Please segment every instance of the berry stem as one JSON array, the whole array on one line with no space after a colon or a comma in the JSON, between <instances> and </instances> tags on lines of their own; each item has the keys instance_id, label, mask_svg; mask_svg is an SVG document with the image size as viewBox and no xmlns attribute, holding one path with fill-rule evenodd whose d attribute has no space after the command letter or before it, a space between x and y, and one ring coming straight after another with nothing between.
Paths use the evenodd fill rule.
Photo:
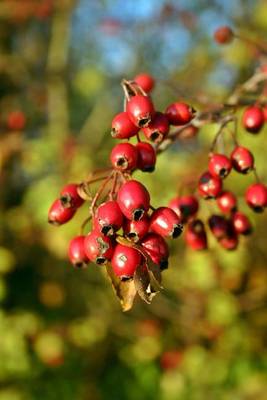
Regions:
<instances>
[{"instance_id":1,"label":"berry stem","mask_svg":"<svg viewBox=\"0 0 267 400\"><path fill-rule=\"evenodd\" d=\"M84 234L84 230L89 221L93 218L92 217L91 215L85 219L80 228L80 235L83 235Z\"/></svg>"},{"instance_id":2,"label":"berry stem","mask_svg":"<svg viewBox=\"0 0 267 400\"><path fill-rule=\"evenodd\" d=\"M234 33L234 37L239 40L240 40L245 43L252 47L252 48L256 49L262 53L262 54L267 55L267 43L266 46L262 43L260 43L254 40L242 35Z\"/></svg>"},{"instance_id":3,"label":"berry stem","mask_svg":"<svg viewBox=\"0 0 267 400\"><path fill-rule=\"evenodd\" d=\"M116 188L118 175L117 171L114 171L112 186L111 190L109 194L109 196L110 200L114 200L114 197L116 192Z\"/></svg>"},{"instance_id":4,"label":"berry stem","mask_svg":"<svg viewBox=\"0 0 267 400\"><path fill-rule=\"evenodd\" d=\"M113 176L114 172L114 170L112 170L112 171L106 178L103 182L101 186L100 186L93 199L91 205L90 209L91 215L94 215L94 209L99 198L103 192L105 188L110 181Z\"/></svg>"}]
</instances>

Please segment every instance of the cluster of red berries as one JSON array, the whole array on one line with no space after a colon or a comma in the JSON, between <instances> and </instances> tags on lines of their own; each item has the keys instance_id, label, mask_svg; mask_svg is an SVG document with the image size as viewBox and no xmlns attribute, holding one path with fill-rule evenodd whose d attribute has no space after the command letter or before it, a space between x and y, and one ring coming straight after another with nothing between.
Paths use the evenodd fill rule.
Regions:
<instances>
[{"instance_id":1,"label":"cluster of red berries","mask_svg":"<svg viewBox=\"0 0 267 400\"><path fill-rule=\"evenodd\" d=\"M86 266L90 261L100 265L111 263L114 274L123 280L133 277L138 266L147 269L150 262L156 264L161 271L168 267L169 248L165 238L177 238L182 232L182 223L181 216L168 207L160 207L156 209L150 204L150 194L142 183L132 179L132 172L137 169L146 172L152 172L155 167L157 146L167 137L171 125L180 126L190 123L194 116L194 110L188 105L182 102L170 104L165 113L156 112L152 101L148 94L154 86L154 80L150 75L141 74L132 81L123 81L123 87L125 94L125 110L113 117L111 133L112 137L117 139L126 140L115 145L111 151L110 158L112 167L108 176L91 180L80 185L70 184L63 188L58 199L53 203L49 211L49 222L58 225L68 222L86 199L86 190L91 183L103 179L103 183L93 198L91 197L90 217L92 221L92 230L86 235L80 235L71 240L69 247L69 258L72 264L77 267ZM149 142L140 140L141 132ZM135 138L137 142L133 144L129 142L129 138Z\"/></svg>"}]
</instances>

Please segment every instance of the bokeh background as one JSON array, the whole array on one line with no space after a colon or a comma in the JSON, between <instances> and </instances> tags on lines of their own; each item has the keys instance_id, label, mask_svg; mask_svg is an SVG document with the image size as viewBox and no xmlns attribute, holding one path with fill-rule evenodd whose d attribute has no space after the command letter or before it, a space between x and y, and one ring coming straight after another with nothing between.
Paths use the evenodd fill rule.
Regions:
<instances>
[{"instance_id":1,"label":"bokeh background","mask_svg":"<svg viewBox=\"0 0 267 400\"><path fill-rule=\"evenodd\" d=\"M1 0L0 5L0 241L0 400L104 400L108 399L125 400L207 400L267 400L267 278L266 215L252 215L242 199L246 187L253 181L253 177L234 174L228 179L228 187L237 191L242 209L248 212L255 228L253 237L243 239L237 251L227 252L210 239L210 251L195 254L186 247L181 237L173 243L170 267L164 274L164 290L149 306L137 299L131 312L122 313L108 281L100 268L91 264L87 270L73 270L67 259L68 242L76 234L88 211L85 205L75 219L63 227L57 228L47 225L47 209L65 183L84 179L91 170L107 166L110 149L114 143L109 134L111 118L122 108L123 100L120 82L123 77L130 78L143 71L151 73L158 80L153 97L158 110L177 99L184 99L199 109L223 101L235 86L251 75L259 63L259 55L254 48L238 41L221 48L212 41L213 30L223 24L228 24L244 35L257 40L267 40L267 2L263 0L183 0L179 1L149 0ZM159 157L156 173L138 175L151 191L154 206L163 205L184 186L206 168L208 149L217 127L212 125L202 129L194 140L181 141ZM239 127L239 140L254 151L259 176L264 180L267 176L266 153L266 129L256 136L249 135ZM201 212L207 215L207 206L202 203Z\"/></svg>"}]
</instances>

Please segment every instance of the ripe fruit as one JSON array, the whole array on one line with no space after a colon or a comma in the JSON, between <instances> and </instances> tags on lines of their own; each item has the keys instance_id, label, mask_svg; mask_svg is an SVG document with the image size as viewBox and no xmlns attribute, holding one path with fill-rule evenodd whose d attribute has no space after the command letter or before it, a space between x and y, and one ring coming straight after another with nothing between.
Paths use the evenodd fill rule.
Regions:
<instances>
[{"instance_id":1,"label":"ripe fruit","mask_svg":"<svg viewBox=\"0 0 267 400\"><path fill-rule=\"evenodd\" d=\"M167 117L163 113L157 112L155 116L148 126L145 128L143 128L144 135L145 135L147 139L152 141L156 143L160 143L168 134L169 130L169 122Z\"/></svg>"},{"instance_id":2,"label":"ripe fruit","mask_svg":"<svg viewBox=\"0 0 267 400\"><path fill-rule=\"evenodd\" d=\"M139 129L140 128L136 127L130 119L127 112L121 112L114 117L112 121L112 126L111 135L113 138L120 139L127 139L131 137L136 135L138 133Z\"/></svg>"},{"instance_id":3,"label":"ripe fruit","mask_svg":"<svg viewBox=\"0 0 267 400\"><path fill-rule=\"evenodd\" d=\"M123 279L132 277L136 269L142 262L142 257L140 252L133 248L128 246L120 245L122 244L117 244L115 248L111 263L114 273L118 276Z\"/></svg>"},{"instance_id":4,"label":"ripe fruit","mask_svg":"<svg viewBox=\"0 0 267 400\"><path fill-rule=\"evenodd\" d=\"M18 110L17 111L13 111L8 114L7 119L7 127L11 130L23 130L25 126L26 122L26 118L24 113L22 111Z\"/></svg>"},{"instance_id":5,"label":"ripe fruit","mask_svg":"<svg viewBox=\"0 0 267 400\"><path fill-rule=\"evenodd\" d=\"M181 102L175 102L168 106L165 113L168 119L170 124L176 126L180 125L184 125L188 123L194 118L195 114L195 110L189 105L185 103Z\"/></svg>"},{"instance_id":6,"label":"ripe fruit","mask_svg":"<svg viewBox=\"0 0 267 400\"><path fill-rule=\"evenodd\" d=\"M131 97L129 101L127 103L126 110L130 119L137 127L142 128L146 127L149 125L153 118L155 114L155 112L153 104L149 97L140 95L136 95L136 96Z\"/></svg>"},{"instance_id":7,"label":"ripe fruit","mask_svg":"<svg viewBox=\"0 0 267 400\"><path fill-rule=\"evenodd\" d=\"M232 153L231 154L230 158L231 158L233 168L238 172L245 174L252 170L254 167L254 157L252 153L246 148L241 146L236 146Z\"/></svg>"},{"instance_id":8,"label":"ripe fruit","mask_svg":"<svg viewBox=\"0 0 267 400\"><path fill-rule=\"evenodd\" d=\"M222 179L226 177L230 172L232 167L232 164L229 158L222 154L212 154L209 161L208 169L212 176L218 177Z\"/></svg>"},{"instance_id":9,"label":"ripe fruit","mask_svg":"<svg viewBox=\"0 0 267 400\"><path fill-rule=\"evenodd\" d=\"M51 224L56 225L60 225L64 224L70 220L74 215L76 211L76 208L72 207L64 207L61 202L60 199L56 199L52 204L49 210L48 215L48 222Z\"/></svg>"},{"instance_id":10,"label":"ripe fruit","mask_svg":"<svg viewBox=\"0 0 267 400\"><path fill-rule=\"evenodd\" d=\"M134 221L126 220L123 226L123 230L126 237L130 240L136 243L139 241L147 234L149 227L150 222L148 217L145 217L138 221Z\"/></svg>"},{"instance_id":11,"label":"ripe fruit","mask_svg":"<svg viewBox=\"0 0 267 400\"><path fill-rule=\"evenodd\" d=\"M149 233L142 239L141 244L142 246L155 264L159 265L161 270L167 269L168 265L169 249L167 244L163 238L159 235L155 233Z\"/></svg>"},{"instance_id":12,"label":"ripe fruit","mask_svg":"<svg viewBox=\"0 0 267 400\"><path fill-rule=\"evenodd\" d=\"M156 158L156 153L153 147L148 143L144 142L140 142L136 144L136 148L138 155L137 162L137 166L141 171L146 172L153 172L155 168Z\"/></svg>"},{"instance_id":13,"label":"ripe fruit","mask_svg":"<svg viewBox=\"0 0 267 400\"><path fill-rule=\"evenodd\" d=\"M219 240L220 245L227 250L234 250L237 248L238 244L238 236L233 232L231 233Z\"/></svg>"},{"instance_id":14,"label":"ripe fruit","mask_svg":"<svg viewBox=\"0 0 267 400\"><path fill-rule=\"evenodd\" d=\"M230 191L224 191L217 197L216 201L218 206L223 213L229 213L235 210L237 205L237 200L235 195Z\"/></svg>"},{"instance_id":15,"label":"ripe fruit","mask_svg":"<svg viewBox=\"0 0 267 400\"><path fill-rule=\"evenodd\" d=\"M70 261L75 267L80 268L84 268L88 265L89 260L85 252L84 245L85 240L85 236L81 235L82 236L77 236L70 241L69 246L68 254Z\"/></svg>"},{"instance_id":16,"label":"ripe fruit","mask_svg":"<svg viewBox=\"0 0 267 400\"><path fill-rule=\"evenodd\" d=\"M115 146L114 147L111 152L110 159L113 167L118 170L123 171L130 171L136 168L137 164L137 159L138 155L137 150L135 146L129 143L120 143Z\"/></svg>"},{"instance_id":17,"label":"ripe fruit","mask_svg":"<svg viewBox=\"0 0 267 400\"><path fill-rule=\"evenodd\" d=\"M244 213L240 212L235 212L232 217L232 225L234 230L237 234L241 234L246 235L250 234L252 229L251 224L248 218Z\"/></svg>"},{"instance_id":18,"label":"ripe fruit","mask_svg":"<svg viewBox=\"0 0 267 400\"><path fill-rule=\"evenodd\" d=\"M155 82L152 76L146 73L140 73L142 74L138 74L134 79L135 82L147 93L148 93L153 89Z\"/></svg>"},{"instance_id":19,"label":"ripe fruit","mask_svg":"<svg viewBox=\"0 0 267 400\"><path fill-rule=\"evenodd\" d=\"M185 234L185 238L186 244L194 250L203 250L207 248L207 237L204 225L202 221L198 219L190 222L189 223L186 230Z\"/></svg>"},{"instance_id":20,"label":"ripe fruit","mask_svg":"<svg viewBox=\"0 0 267 400\"><path fill-rule=\"evenodd\" d=\"M129 180L121 186L118 192L117 200L120 208L125 217L131 220L132 219L136 221L140 220L144 215L146 211L148 211L150 203L150 197L149 193L145 187L139 182L135 180Z\"/></svg>"},{"instance_id":21,"label":"ripe fruit","mask_svg":"<svg viewBox=\"0 0 267 400\"><path fill-rule=\"evenodd\" d=\"M209 219L208 221L210 229L214 236L218 239L220 239L227 236L228 234L230 225L228 220L222 216L218 215L212 215Z\"/></svg>"},{"instance_id":22,"label":"ripe fruit","mask_svg":"<svg viewBox=\"0 0 267 400\"><path fill-rule=\"evenodd\" d=\"M175 211L177 215L182 217L182 222L186 222L189 218L193 216L197 213L199 205L196 197L192 195L184 195L186 196L176 197L174 198L170 201L168 206Z\"/></svg>"},{"instance_id":23,"label":"ripe fruit","mask_svg":"<svg viewBox=\"0 0 267 400\"><path fill-rule=\"evenodd\" d=\"M102 236L98 231L94 230L85 237L84 245L85 253L89 260L99 265L104 265L108 261L110 261L113 255L114 250L114 246L113 242L110 238L106 236Z\"/></svg>"},{"instance_id":24,"label":"ripe fruit","mask_svg":"<svg viewBox=\"0 0 267 400\"><path fill-rule=\"evenodd\" d=\"M233 39L234 38L234 34L232 30L229 26L220 26L214 33L214 40L219 44L226 44L230 43Z\"/></svg>"},{"instance_id":25,"label":"ripe fruit","mask_svg":"<svg viewBox=\"0 0 267 400\"><path fill-rule=\"evenodd\" d=\"M220 178L211 175L210 172L206 172L201 175L201 176L199 180L198 187L199 194L204 198L206 199L215 198L219 195L222 189L222 182Z\"/></svg>"},{"instance_id":26,"label":"ripe fruit","mask_svg":"<svg viewBox=\"0 0 267 400\"><path fill-rule=\"evenodd\" d=\"M248 205L256 212L263 212L265 207L267 206L267 188L264 184L260 183L256 183L249 186L246 192L245 198Z\"/></svg>"},{"instance_id":27,"label":"ripe fruit","mask_svg":"<svg viewBox=\"0 0 267 400\"><path fill-rule=\"evenodd\" d=\"M65 207L72 207L77 208L81 206L84 202L84 201L79 195L78 191L79 185L77 184L72 184L72 183L63 187L63 188L60 193L60 198L61 204Z\"/></svg>"},{"instance_id":28,"label":"ripe fruit","mask_svg":"<svg viewBox=\"0 0 267 400\"><path fill-rule=\"evenodd\" d=\"M150 221L150 230L164 237L169 237L176 238L182 233L183 227L181 223L181 219L171 208L167 207L160 207L154 211L151 216Z\"/></svg>"},{"instance_id":29,"label":"ripe fruit","mask_svg":"<svg viewBox=\"0 0 267 400\"><path fill-rule=\"evenodd\" d=\"M252 133L258 133L262 127L264 123L264 116L263 112L261 108L257 106L250 106L245 109L242 120L244 128L249 132Z\"/></svg>"},{"instance_id":30,"label":"ripe fruit","mask_svg":"<svg viewBox=\"0 0 267 400\"><path fill-rule=\"evenodd\" d=\"M96 211L94 219L94 228L100 231L104 235L111 236L121 228L123 223L124 218L117 201L108 201L101 204Z\"/></svg>"}]
</instances>

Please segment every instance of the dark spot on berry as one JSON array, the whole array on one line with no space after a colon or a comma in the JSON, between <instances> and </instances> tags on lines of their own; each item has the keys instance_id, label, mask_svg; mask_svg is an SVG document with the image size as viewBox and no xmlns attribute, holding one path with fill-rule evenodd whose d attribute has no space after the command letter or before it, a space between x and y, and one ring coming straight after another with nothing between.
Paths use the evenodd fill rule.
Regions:
<instances>
[{"instance_id":1,"label":"dark spot on berry","mask_svg":"<svg viewBox=\"0 0 267 400\"><path fill-rule=\"evenodd\" d=\"M111 135L112 137L116 137L117 135L117 130L114 128L112 128L111 131Z\"/></svg>"},{"instance_id":2,"label":"dark spot on berry","mask_svg":"<svg viewBox=\"0 0 267 400\"><path fill-rule=\"evenodd\" d=\"M105 264L106 260L107 261L105 257L97 257L96 259L96 263L97 265L101 265Z\"/></svg>"},{"instance_id":3,"label":"dark spot on berry","mask_svg":"<svg viewBox=\"0 0 267 400\"><path fill-rule=\"evenodd\" d=\"M159 141L159 140L161 136L159 132L158 131L154 131L150 136L151 140L155 142L158 141Z\"/></svg>"},{"instance_id":4,"label":"dark spot on berry","mask_svg":"<svg viewBox=\"0 0 267 400\"><path fill-rule=\"evenodd\" d=\"M139 240L139 238L136 232L129 232L127 235L128 238L134 242L138 242Z\"/></svg>"},{"instance_id":5,"label":"dark spot on berry","mask_svg":"<svg viewBox=\"0 0 267 400\"><path fill-rule=\"evenodd\" d=\"M60 197L60 201L62 205L64 208L68 208L72 207L72 198L69 194L65 194Z\"/></svg>"},{"instance_id":6,"label":"dark spot on berry","mask_svg":"<svg viewBox=\"0 0 267 400\"><path fill-rule=\"evenodd\" d=\"M120 167L124 169L126 169L128 166L128 162L126 158L122 157L118 158L118 159L116 163L116 166Z\"/></svg>"},{"instance_id":7,"label":"dark spot on berry","mask_svg":"<svg viewBox=\"0 0 267 400\"><path fill-rule=\"evenodd\" d=\"M141 170L144 172L148 172L149 173L154 172L155 168L156 167L152 166L150 167L146 167Z\"/></svg>"},{"instance_id":8,"label":"dark spot on berry","mask_svg":"<svg viewBox=\"0 0 267 400\"><path fill-rule=\"evenodd\" d=\"M226 177L227 173L228 172L226 168L222 168L219 173L219 176L222 178Z\"/></svg>"},{"instance_id":9,"label":"dark spot on berry","mask_svg":"<svg viewBox=\"0 0 267 400\"><path fill-rule=\"evenodd\" d=\"M142 218L144 214L144 210L142 209L136 209L133 213L133 217L134 221L138 221Z\"/></svg>"},{"instance_id":10,"label":"dark spot on berry","mask_svg":"<svg viewBox=\"0 0 267 400\"><path fill-rule=\"evenodd\" d=\"M151 117L149 116L145 117L144 117L140 119L139 118L138 125L140 128L147 127L151 121Z\"/></svg>"},{"instance_id":11,"label":"dark spot on berry","mask_svg":"<svg viewBox=\"0 0 267 400\"><path fill-rule=\"evenodd\" d=\"M172 233L172 238L177 238L182 233L183 229L183 225L182 224L178 224L174 226Z\"/></svg>"},{"instance_id":12,"label":"dark spot on berry","mask_svg":"<svg viewBox=\"0 0 267 400\"><path fill-rule=\"evenodd\" d=\"M101 232L104 236L112 236L114 233L114 229L112 225L106 225L102 227Z\"/></svg>"},{"instance_id":13,"label":"dark spot on berry","mask_svg":"<svg viewBox=\"0 0 267 400\"><path fill-rule=\"evenodd\" d=\"M160 270L162 271L167 269L168 267L168 259L163 259L162 261L161 259L160 266Z\"/></svg>"}]
</instances>

